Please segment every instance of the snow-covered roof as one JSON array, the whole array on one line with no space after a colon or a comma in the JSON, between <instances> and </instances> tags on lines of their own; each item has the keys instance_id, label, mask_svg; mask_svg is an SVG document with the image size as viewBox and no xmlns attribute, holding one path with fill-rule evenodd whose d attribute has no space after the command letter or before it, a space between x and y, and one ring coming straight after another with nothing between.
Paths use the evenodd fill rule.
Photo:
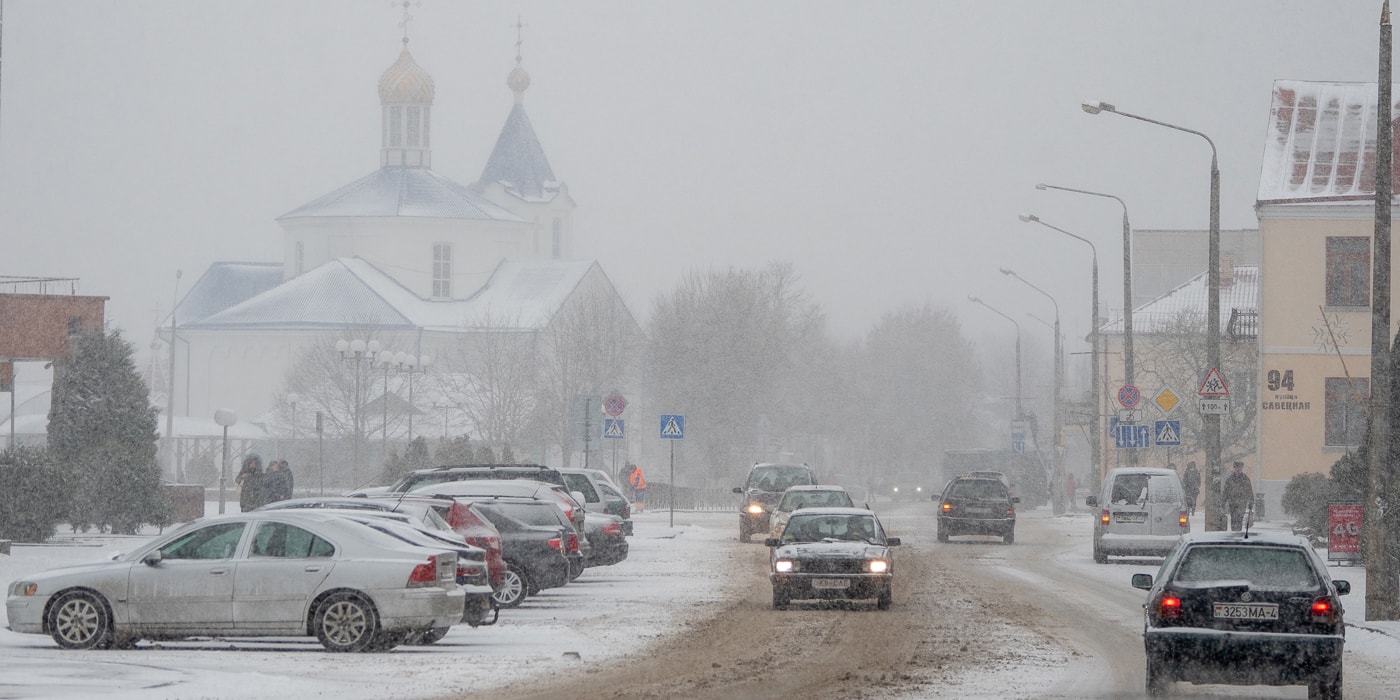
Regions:
<instances>
[{"instance_id":1,"label":"snow-covered roof","mask_svg":"<svg viewBox=\"0 0 1400 700\"><path fill-rule=\"evenodd\" d=\"M1259 203L1370 202L1375 192L1377 97L1377 83L1322 82L1293 80L1278 80L1274 83L1258 192Z\"/></svg>"},{"instance_id":2,"label":"snow-covered roof","mask_svg":"<svg viewBox=\"0 0 1400 700\"><path fill-rule=\"evenodd\" d=\"M1209 287L1207 272L1203 271L1186 283L1133 310L1133 330L1135 335L1171 331L1176 321L1185 314L1194 314L1203 319L1207 316ZM1228 332L1232 308L1253 311L1259 309L1259 268L1255 266L1234 266L1232 282L1226 284L1223 276L1219 303L1221 332ZM1100 326L1100 334L1123 334L1123 324L1120 318Z\"/></svg>"},{"instance_id":3,"label":"snow-covered roof","mask_svg":"<svg viewBox=\"0 0 1400 700\"><path fill-rule=\"evenodd\" d=\"M282 265L278 263L246 262L214 262L195 283L176 307L175 313L178 324L182 326L199 321L265 292L282 283ZM171 320L167 317L162 327L168 329Z\"/></svg>"},{"instance_id":4,"label":"snow-covered roof","mask_svg":"<svg viewBox=\"0 0 1400 700\"><path fill-rule=\"evenodd\" d=\"M521 218L469 189L427 168L387 166L281 216L278 220L319 217L410 217L525 222Z\"/></svg>"},{"instance_id":5,"label":"snow-covered roof","mask_svg":"<svg viewBox=\"0 0 1400 700\"><path fill-rule=\"evenodd\" d=\"M458 330L466 323L491 318L494 325L507 324L524 329L543 328L596 264L592 261L565 261L543 260L516 262L502 261L482 288L467 300L423 299L368 262L359 258L339 258L201 321L183 326L187 330L332 329L368 324L391 331L418 328L429 330Z\"/></svg>"},{"instance_id":6,"label":"snow-covered roof","mask_svg":"<svg viewBox=\"0 0 1400 700\"><path fill-rule=\"evenodd\" d=\"M539 141L521 103L516 103L511 111L480 178L479 184L498 182L505 186L507 191L527 201L550 201L558 192L558 184Z\"/></svg>"}]
</instances>

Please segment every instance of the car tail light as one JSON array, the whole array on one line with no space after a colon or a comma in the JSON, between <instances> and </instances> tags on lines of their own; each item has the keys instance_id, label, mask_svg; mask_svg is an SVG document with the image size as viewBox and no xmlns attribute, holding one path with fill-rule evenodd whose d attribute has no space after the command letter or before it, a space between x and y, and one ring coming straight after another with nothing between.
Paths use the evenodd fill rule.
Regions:
<instances>
[{"instance_id":1,"label":"car tail light","mask_svg":"<svg viewBox=\"0 0 1400 700\"><path fill-rule=\"evenodd\" d=\"M1179 512L1179 524L1181 528L1189 530L1189 521L1188 517L1189 515L1188 511L1183 510Z\"/></svg>"},{"instance_id":2,"label":"car tail light","mask_svg":"<svg viewBox=\"0 0 1400 700\"><path fill-rule=\"evenodd\" d=\"M562 537L555 537L548 540L547 542L550 547L557 550L562 551L563 542Z\"/></svg>"},{"instance_id":3,"label":"car tail light","mask_svg":"<svg viewBox=\"0 0 1400 700\"><path fill-rule=\"evenodd\" d=\"M571 554L579 551L579 539L577 533L570 533L568 536L568 550Z\"/></svg>"},{"instance_id":4,"label":"car tail light","mask_svg":"<svg viewBox=\"0 0 1400 700\"><path fill-rule=\"evenodd\" d=\"M612 536L619 536L623 535L621 523L615 522L609 522L603 526L602 530L604 534Z\"/></svg>"},{"instance_id":5,"label":"car tail light","mask_svg":"<svg viewBox=\"0 0 1400 700\"><path fill-rule=\"evenodd\" d=\"M1103 525L1107 525L1110 523L1110 519L1111 515L1109 509L1103 509L1100 516L1100 520Z\"/></svg>"},{"instance_id":6,"label":"car tail light","mask_svg":"<svg viewBox=\"0 0 1400 700\"><path fill-rule=\"evenodd\" d=\"M426 563L420 564L414 567L407 582L406 587L410 588L423 587L431 587L437 585L437 560L436 556L430 556Z\"/></svg>"},{"instance_id":7,"label":"car tail light","mask_svg":"<svg viewBox=\"0 0 1400 700\"><path fill-rule=\"evenodd\" d=\"M1155 604L1156 618L1163 620L1179 620L1182 616L1182 601L1175 593L1168 591L1164 591L1158 598Z\"/></svg>"},{"instance_id":8,"label":"car tail light","mask_svg":"<svg viewBox=\"0 0 1400 700\"><path fill-rule=\"evenodd\" d=\"M1320 596L1315 599L1311 606L1311 614L1313 623L1334 623L1336 619L1337 611L1336 601L1330 596Z\"/></svg>"},{"instance_id":9,"label":"car tail light","mask_svg":"<svg viewBox=\"0 0 1400 700\"><path fill-rule=\"evenodd\" d=\"M1008 506L1006 510L1006 515L1009 517L1015 515L1015 510L1013 506Z\"/></svg>"},{"instance_id":10,"label":"car tail light","mask_svg":"<svg viewBox=\"0 0 1400 700\"><path fill-rule=\"evenodd\" d=\"M941 511L944 513L950 513L953 509L953 505L949 502L946 501L941 504Z\"/></svg>"}]
</instances>

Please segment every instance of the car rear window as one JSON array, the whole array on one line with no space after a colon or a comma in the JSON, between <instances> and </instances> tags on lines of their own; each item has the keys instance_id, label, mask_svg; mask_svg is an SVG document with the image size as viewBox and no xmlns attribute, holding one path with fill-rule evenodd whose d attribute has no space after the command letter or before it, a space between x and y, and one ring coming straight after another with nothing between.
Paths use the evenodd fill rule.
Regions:
<instances>
[{"instance_id":1,"label":"car rear window","mask_svg":"<svg viewBox=\"0 0 1400 700\"><path fill-rule=\"evenodd\" d=\"M758 467L749 472L748 487L768 491L782 491L792 486L801 485L813 485L814 481L810 472L806 467L790 466L772 466L768 467Z\"/></svg>"},{"instance_id":2,"label":"car rear window","mask_svg":"<svg viewBox=\"0 0 1400 700\"><path fill-rule=\"evenodd\" d=\"M1296 549L1282 547L1222 545L1216 546L1195 545L1188 548L1173 578L1174 584L1198 587L1206 587L1227 582L1248 581L1251 588L1289 590L1314 590L1320 587L1320 582L1305 553Z\"/></svg>"},{"instance_id":3,"label":"car rear window","mask_svg":"<svg viewBox=\"0 0 1400 700\"><path fill-rule=\"evenodd\" d=\"M519 521L529 525L554 527L567 526L563 519L562 512L555 506L549 503L541 502L537 504L525 503L503 503L499 502L481 506L492 512L501 512Z\"/></svg>"},{"instance_id":4,"label":"car rear window","mask_svg":"<svg viewBox=\"0 0 1400 700\"><path fill-rule=\"evenodd\" d=\"M956 498L970 498L991 500L996 499L1005 499L1008 495L1006 487L1000 480L982 479L968 479L966 480L956 480L949 489L949 497Z\"/></svg>"}]
</instances>

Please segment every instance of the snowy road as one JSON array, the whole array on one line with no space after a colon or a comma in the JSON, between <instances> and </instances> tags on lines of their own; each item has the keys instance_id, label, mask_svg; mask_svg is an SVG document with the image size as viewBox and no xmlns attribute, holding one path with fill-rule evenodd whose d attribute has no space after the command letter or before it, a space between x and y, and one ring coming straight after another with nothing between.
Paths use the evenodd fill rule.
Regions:
<instances>
[{"instance_id":1,"label":"snowy road","mask_svg":"<svg viewBox=\"0 0 1400 700\"><path fill-rule=\"evenodd\" d=\"M60 651L49 638L0 630L0 698L234 698L333 697L338 700L496 696L579 698L596 697L916 698L933 697L1063 698L1140 696L1143 685L1140 592L1127 585L1131 573L1157 569L1151 560L1094 565L1088 553L1089 515L1052 517L1045 510L1023 513L1015 545L969 540L936 544L928 503L879 504L888 528L906 541L896 552L895 609L883 613L864 606L769 608L765 547L738 543L736 513L677 513L674 529L665 512L641 514L627 562L588 572L577 583L547 592L502 615L499 626L475 629L460 626L433 647L401 647L389 654L327 654L313 639L211 640L145 645L133 650L86 652ZM1400 697L1400 679L1387 669L1400 657L1399 624L1362 622L1364 586L1348 597L1347 697ZM130 541L69 537L66 546L16 547L13 556L0 557L0 583L61 563L89 560ZM1182 697L1307 697L1303 687L1244 689L1176 685ZM1338 568L1333 574L1362 584L1365 571Z\"/></svg>"}]
</instances>

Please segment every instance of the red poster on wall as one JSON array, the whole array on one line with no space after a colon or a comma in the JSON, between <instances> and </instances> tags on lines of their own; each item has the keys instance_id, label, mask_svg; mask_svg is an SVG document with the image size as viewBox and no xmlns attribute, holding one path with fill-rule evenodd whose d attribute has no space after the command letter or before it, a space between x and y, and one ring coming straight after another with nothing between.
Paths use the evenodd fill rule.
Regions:
<instances>
[{"instance_id":1,"label":"red poster on wall","mask_svg":"<svg viewBox=\"0 0 1400 700\"><path fill-rule=\"evenodd\" d=\"M1330 504L1329 512L1328 560L1356 559L1360 557L1360 537L1363 520L1363 504Z\"/></svg>"}]
</instances>

